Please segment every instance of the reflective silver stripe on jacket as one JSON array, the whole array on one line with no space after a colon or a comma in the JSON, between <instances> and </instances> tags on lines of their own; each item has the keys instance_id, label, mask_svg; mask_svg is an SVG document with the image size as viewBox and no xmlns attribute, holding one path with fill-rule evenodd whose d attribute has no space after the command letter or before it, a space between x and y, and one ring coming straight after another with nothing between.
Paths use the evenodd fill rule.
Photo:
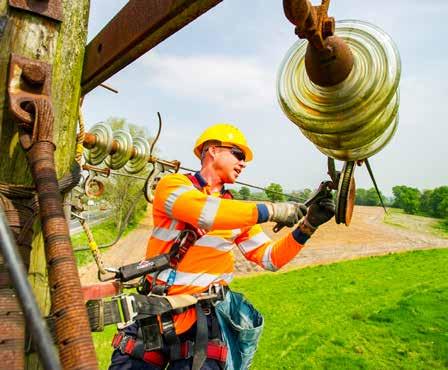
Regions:
<instances>
[{"instance_id":1,"label":"reflective silver stripe on jacket","mask_svg":"<svg viewBox=\"0 0 448 370\"><path fill-rule=\"evenodd\" d=\"M152 237L156 238L162 241L169 241L173 240L180 234L179 230L163 228L164 227L154 227L153 231L152 232Z\"/></svg>"},{"instance_id":2,"label":"reflective silver stripe on jacket","mask_svg":"<svg viewBox=\"0 0 448 370\"><path fill-rule=\"evenodd\" d=\"M174 204L177 199L184 193L191 190L194 190L195 188L191 186L182 185L170 194L165 202L165 211L170 218L174 218L172 213Z\"/></svg>"},{"instance_id":3,"label":"reflective silver stripe on jacket","mask_svg":"<svg viewBox=\"0 0 448 370\"><path fill-rule=\"evenodd\" d=\"M208 235L204 235L195 242L195 246L204 247L208 247L216 249L222 251L230 251L233 247L233 243L230 242L226 240L221 237L212 236Z\"/></svg>"},{"instance_id":4,"label":"reflective silver stripe on jacket","mask_svg":"<svg viewBox=\"0 0 448 370\"><path fill-rule=\"evenodd\" d=\"M199 227L206 230L210 230L213 224L218 210L220 205L221 199L216 197L208 196L205 204L200 214L198 223Z\"/></svg>"},{"instance_id":5,"label":"reflective silver stripe on jacket","mask_svg":"<svg viewBox=\"0 0 448 370\"><path fill-rule=\"evenodd\" d=\"M265 269L272 271L277 271L278 269L272 262L271 256L272 250L273 245L271 245L267 248L266 249L262 259L262 264Z\"/></svg>"},{"instance_id":6,"label":"reflective silver stripe on jacket","mask_svg":"<svg viewBox=\"0 0 448 370\"><path fill-rule=\"evenodd\" d=\"M266 243L270 242L272 240L263 232L261 232L257 234L246 240L242 242L238 245L240 249L244 252L242 253L247 253L261 246Z\"/></svg>"}]
</instances>

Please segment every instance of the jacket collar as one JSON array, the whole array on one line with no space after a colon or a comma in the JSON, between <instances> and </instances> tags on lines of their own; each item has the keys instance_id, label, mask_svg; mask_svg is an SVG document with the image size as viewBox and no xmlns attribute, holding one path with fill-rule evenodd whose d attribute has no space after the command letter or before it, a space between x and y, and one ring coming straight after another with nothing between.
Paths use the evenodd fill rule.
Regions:
<instances>
[{"instance_id":1,"label":"jacket collar","mask_svg":"<svg viewBox=\"0 0 448 370\"><path fill-rule=\"evenodd\" d=\"M203 178L199 171L197 171L194 175L198 182L202 189L209 185L208 184L206 180ZM221 189L220 193L221 195L227 192L227 190L224 185Z\"/></svg>"}]
</instances>

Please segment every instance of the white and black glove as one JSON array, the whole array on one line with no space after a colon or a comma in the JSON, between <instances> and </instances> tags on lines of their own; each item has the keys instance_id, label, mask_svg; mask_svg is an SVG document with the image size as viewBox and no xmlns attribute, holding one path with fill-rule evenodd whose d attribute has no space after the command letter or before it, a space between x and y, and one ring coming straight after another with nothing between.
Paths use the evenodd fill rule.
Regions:
<instances>
[{"instance_id":1,"label":"white and black glove","mask_svg":"<svg viewBox=\"0 0 448 370\"><path fill-rule=\"evenodd\" d=\"M291 227L298 223L298 221L304 217L307 213L307 207L303 204L295 202L283 202L279 203L266 203L269 213L269 217L268 221L272 221L284 226Z\"/></svg>"}]
</instances>

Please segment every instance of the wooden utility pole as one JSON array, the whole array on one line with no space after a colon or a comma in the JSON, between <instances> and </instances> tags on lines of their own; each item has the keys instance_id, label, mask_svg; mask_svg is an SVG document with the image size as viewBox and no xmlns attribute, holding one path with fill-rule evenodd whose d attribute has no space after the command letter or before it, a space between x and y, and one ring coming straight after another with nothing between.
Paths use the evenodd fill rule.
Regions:
<instances>
[{"instance_id":1,"label":"wooden utility pole","mask_svg":"<svg viewBox=\"0 0 448 370\"><path fill-rule=\"evenodd\" d=\"M80 93L80 84L86 39L89 7L89 0L59 0L25 1L0 0L0 183L4 184L33 185L25 154L18 140L18 128L9 111L7 87L9 64L11 53L35 60L46 62L52 65L52 75L51 92L54 115L54 136L53 141L56 145L55 158L58 179L69 172L69 166L73 159L75 151L76 128ZM4 266L3 261L0 255L0 306L0 340L0 369L24 369L35 369L39 368L38 359L34 354L25 360L24 323ZM25 265L29 265L29 278L44 315L49 311L49 294L47 282L47 271L41 229L36 221L31 253L21 250ZM48 14L44 15L17 7L17 2L27 5L39 3L41 8L56 2L62 5L62 22L52 19Z\"/></svg>"}]
</instances>

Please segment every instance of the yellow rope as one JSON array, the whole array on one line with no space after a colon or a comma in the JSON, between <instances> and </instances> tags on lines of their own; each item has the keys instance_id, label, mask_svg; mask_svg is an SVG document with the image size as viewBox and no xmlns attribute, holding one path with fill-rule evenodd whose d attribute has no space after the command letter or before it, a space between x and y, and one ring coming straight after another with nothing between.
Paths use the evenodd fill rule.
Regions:
<instances>
[{"instance_id":1,"label":"yellow rope","mask_svg":"<svg viewBox=\"0 0 448 370\"><path fill-rule=\"evenodd\" d=\"M79 128L79 133L77 134L76 141L76 146L75 159L77 163L81 165L81 162L84 149L83 144L85 136L85 128L84 117L82 111L82 99L80 100L79 111L79 116L78 120Z\"/></svg>"},{"instance_id":2,"label":"yellow rope","mask_svg":"<svg viewBox=\"0 0 448 370\"><path fill-rule=\"evenodd\" d=\"M81 224L86 235L88 240L88 245L96 263L99 271L102 275L107 273L107 271L105 271L104 262L102 258L102 255L100 251L92 233L86 221L84 220L80 220L80 224Z\"/></svg>"}]
</instances>

